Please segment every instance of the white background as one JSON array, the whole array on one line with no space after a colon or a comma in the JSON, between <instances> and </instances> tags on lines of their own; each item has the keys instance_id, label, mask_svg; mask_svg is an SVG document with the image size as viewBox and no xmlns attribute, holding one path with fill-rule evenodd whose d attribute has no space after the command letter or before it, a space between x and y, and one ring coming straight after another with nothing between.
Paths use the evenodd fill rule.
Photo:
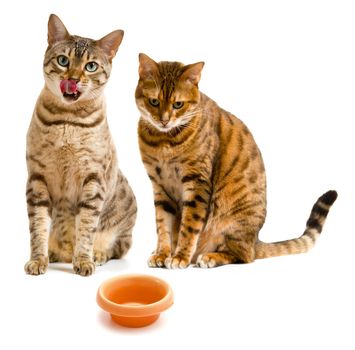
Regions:
<instances>
[{"instance_id":1,"label":"white background","mask_svg":"<svg viewBox=\"0 0 355 350\"><path fill-rule=\"evenodd\" d=\"M354 349L354 216L355 188L354 184L355 50L355 12L351 1L252 1L153 1L73 1L26 1L12 0L2 4L0 15L1 50L0 59L1 84L0 89L1 214L0 295L0 349L59 349L157 349L224 349L308 349L313 348ZM134 101L139 52L144 52L156 60L174 60L191 63L202 60L206 62L200 85L201 90L244 121L252 131L263 154L268 176L268 219L259 237L266 241L282 240L301 235L314 201L327 189L336 189L340 196L331 211L317 247L308 254L263 260L247 265L231 265L211 270L191 269L175 271L147 268L146 261L156 242L151 186L140 160L137 144L136 127L139 116ZM47 22L50 12L59 15L71 33L98 39L114 29L125 29L125 36L114 63L111 80L106 89L109 123L118 151L120 165L132 185L138 201L139 211L132 249L124 260L111 262L99 268L94 276L85 278L73 274L69 264L52 264L45 276L26 276L22 267L29 257L29 238L25 199L26 168L25 163L25 136L35 102L43 85L42 62L46 46ZM95 302L96 289L107 277L130 272L152 274L163 278L171 284L175 294L175 304L151 327L133 330L115 326Z\"/></svg>"}]
</instances>

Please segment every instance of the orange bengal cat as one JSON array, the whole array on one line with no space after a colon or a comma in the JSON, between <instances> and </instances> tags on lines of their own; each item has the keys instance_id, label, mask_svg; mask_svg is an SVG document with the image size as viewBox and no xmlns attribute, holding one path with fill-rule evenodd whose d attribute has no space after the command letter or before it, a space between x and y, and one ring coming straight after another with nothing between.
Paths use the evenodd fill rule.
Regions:
<instances>
[{"instance_id":1,"label":"orange bengal cat","mask_svg":"<svg viewBox=\"0 0 355 350\"><path fill-rule=\"evenodd\" d=\"M141 114L138 130L141 156L153 186L158 239L157 248L148 261L150 267L185 268L192 263L200 267L209 268L232 263L249 263L255 259L306 252L313 246L321 232L328 212L337 197L336 191L330 191L322 195L314 205L302 236L298 238L275 243L263 243L258 238L258 233L264 223L266 214L266 181L264 165L261 154L248 128L239 119L222 109L211 99L199 91L198 86L204 62L186 65L176 62L156 62L144 54L140 54L139 80L135 95L138 108Z\"/></svg>"}]
</instances>

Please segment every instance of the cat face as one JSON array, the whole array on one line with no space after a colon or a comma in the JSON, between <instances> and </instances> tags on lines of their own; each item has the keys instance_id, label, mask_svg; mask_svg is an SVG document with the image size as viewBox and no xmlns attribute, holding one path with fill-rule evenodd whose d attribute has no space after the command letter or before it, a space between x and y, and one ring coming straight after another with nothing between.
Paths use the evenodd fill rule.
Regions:
<instances>
[{"instance_id":1,"label":"cat face","mask_svg":"<svg viewBox=\"0 0 355 350\"><path fill-rule=\"evenodd\" d=\"M95 98L100 95L110 75L112 60L116 53L123 37L123 31L118 30L111 33L99 40L94 40L77 36L70 35L61 20L56 15L51 15L48 24L48 47L45 55L44 66L44 76L46 84L50 91L65 103L74 103L80 100L86 100Z\"/></svg>"},{"instance_id":2,"label":"cat face","mask_svg":"<svg viewBox=\"0 0 355 350\"><path fill-rule=\"evenodd\" d=\"M136 91L136 102L142 117L147 121L156 129L162 132L168 132L176 128L184 127L196 115L200 96L198 88L198 84L204 63L200 62L186 66L177 62L163 62L157 63L144 54L139 54L140 63L139 72L140 77Z\"/></svg>"}]
</instances>

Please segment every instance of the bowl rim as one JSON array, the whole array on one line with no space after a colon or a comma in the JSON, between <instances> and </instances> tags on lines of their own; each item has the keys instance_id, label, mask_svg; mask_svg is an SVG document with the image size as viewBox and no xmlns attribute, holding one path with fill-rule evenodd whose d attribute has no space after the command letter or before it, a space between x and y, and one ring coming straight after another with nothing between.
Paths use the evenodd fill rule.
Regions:
<instances>
[{"instance_id":1,"label":"bowl rim","mask_svg":"<svg viewBox=\"0 0 355 350\"><path fill-rule=\"evenodd\" d=\"M173 303L173 293L171 288L169 284L165 281L157 277L152 275L140 274L125 274L112 277L106 280L102 283L98 289L96 299L99 306L104 310L112 314L117 316L130 317L142 317L154 315L158 314L163 311L170 307ZM131 279L132 278L141 278L145 280L156 281L164 287L166 291L166 295L161 299L155 302L150 304L140 305L132 305L118 304L113 302L106 297L104 293L104 289L110 284L116 281L123 280Z\"/></svg>"}]
</instances>

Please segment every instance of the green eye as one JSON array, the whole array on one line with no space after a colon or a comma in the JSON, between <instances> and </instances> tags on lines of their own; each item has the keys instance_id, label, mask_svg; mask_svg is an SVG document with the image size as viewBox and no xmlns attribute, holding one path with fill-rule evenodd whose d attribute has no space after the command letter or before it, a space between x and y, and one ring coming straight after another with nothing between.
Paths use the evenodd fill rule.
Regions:
<instances>
[{"instance_id":1,"label":"green eye","mask_svg":"<svg viewBox=\"0 0 355 350\"><path fill-rule=\"evenodd\" d=\"M65 67L69 66L69 61L68 57L64 56L65 55L61 55L57 57L57 61L59 65Z\"/></svg>"},{"instance_id":2,"label":"green eye","mask_svg":"<svg viewBox=\"0 0 355 350\"><path fill-rule=\"evenodd\" d=\"M89 72L95 72L98 68L98 64L95 62L90 62L85 65L85 69Z\"/></svg>"},{"instance_id":3,"label":"green eye","mask_svg":"<svg viewBox=\"0 0 355 350\"><path fill-rule=\"evenodd\" d=\"M158 99L152 98L150 98L149 101L150 104L155 107L159 106L160 103Z\"/></svg>"},{"instance_id":4,"label":"green eye","mask_svg":"<svg viewBox=\"0 0 355 350\"><path fill-rule=\"evenodd\" d=\"M184 102L178 101L174 103L173 106L174 109L179 109L183 107L184 106Z\"/></svg>"}]
</instances>

